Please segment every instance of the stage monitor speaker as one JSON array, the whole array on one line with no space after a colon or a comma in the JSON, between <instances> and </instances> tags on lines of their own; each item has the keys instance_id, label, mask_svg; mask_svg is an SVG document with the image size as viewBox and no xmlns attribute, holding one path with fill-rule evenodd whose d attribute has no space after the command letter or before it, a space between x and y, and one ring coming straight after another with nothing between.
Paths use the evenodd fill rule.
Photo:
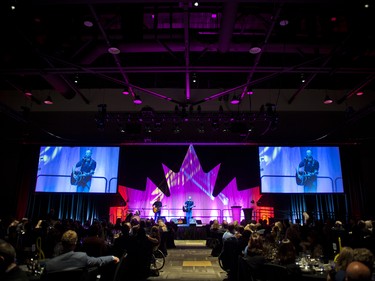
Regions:
<instances>
[{"instance_id":1,"label":"stage monitor speaker","mask_svg":"<svg viewBox=\"0 0 375 281\"><path fill-rule=\"evenodd\" d=\"M165 216L161 216L157 219L160 220L162 220L165 224L166 222L166 217Z\"/></svg>"},{"instance_id":2,"label":"stage monitor speaker","mask_svg":"<svg viewBox=\"0 0 375 281\"><path fill-rule=\"evenodd\" d=\"M193 224L197 224L197 222L195 218L191 218L189 223L190 225Z\"/></svg>"},{"instance_id":3,"label":"stage monitor speaker","mask_svg":"<svg viewBox=\"0 0 375 281\"><path fill-rule=\"evenodd\" d=\"M171 221L176 224L178 224L178 219L176 218L171 218Z\"/></svg>"},{"instance_id":4,"label":"stage monitor speaker","mask_svg":"<svg viewBox=\"0 0 375 281\"><path fill-rule=\"evenodd\" d=\"M196 224L201 225L202 225L202 221L200 220L196 220Z\"/></svg>"},{"instance_id":5,"label":"stage monitor speaker","mask_svg":"<svg viewBox=\"0 0 375 281\"><path fill-rule=\"evenodd\" d=\"M242 208L244 214L245 220L247 224L251 223L252 219L252 216L253 208Z\"/></svg>"}]
</instances>

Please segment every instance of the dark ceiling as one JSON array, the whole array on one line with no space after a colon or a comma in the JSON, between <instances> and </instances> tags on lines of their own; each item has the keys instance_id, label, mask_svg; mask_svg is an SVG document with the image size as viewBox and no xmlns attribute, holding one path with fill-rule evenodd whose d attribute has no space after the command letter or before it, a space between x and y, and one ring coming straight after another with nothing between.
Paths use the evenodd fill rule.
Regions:
<instances>
[{"instance_id":1,"label":"dark ceiling","mask_svg":"<svg viewBox=\"0 0 375 281\"><path fill-rule=\"evenodd\" d=\"M110 144L137 142L228 142L254 143L359 143L372 141L374 137L375 56L374 3L367 8L364 1L290 1L286 0L262 1L199 1L198 7L194 6L194 1L60 0L7 0L0 3L0 29L2 41L0 45L0 106L2 127L6 129L1 141L30 143L37 142L93 142ZM52 96L57 94L65 100L77 103L77 98L82 104L82 110L56 109L41 109L42 97L47 93ZM116 103L93 101L91 91L120 92L127 87L130 93L121 110L115 109ZM320 100L330 92L335 93L334 106L341 106L339 110L309 106L311 94ZM266 103L256 101L257 95L247 95L250 89L276 92L277 99ZM26 90L33 92L26 102L14 102L8 95L23 96ZM148 104L135 107L132 102L137 95L149 98ZM241 106L231 108L229 103L233 96L239 97ZM204 108L211 102L215 102L215 110ZM255 47L261 48L259 53L253 54L249 50ZM355 94L359 91L365 92L361 99ZM117 48L118 53L110 53L109 48ZM177 95L166 89L175 89ZM84 107L94 104L90 110ZM255 108L253 104L265 106ZM304 106L299 106L304 98Z\"/></svg>"}]
</instances>

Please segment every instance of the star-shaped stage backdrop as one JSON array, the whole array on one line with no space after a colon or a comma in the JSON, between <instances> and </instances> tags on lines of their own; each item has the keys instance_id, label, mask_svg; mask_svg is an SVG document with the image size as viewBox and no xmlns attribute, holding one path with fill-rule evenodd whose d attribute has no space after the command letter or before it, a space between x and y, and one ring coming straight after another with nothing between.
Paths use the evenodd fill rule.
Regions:
<instances>
[{"instance_id":1,"label":"star-shaped stage backdrop","mask_svg":"<svg viewBox=\"0 0 375 281\"><path fill-rule=\"evenodd\" d=\"M144 147L138 148L133 151L127 151L129 170L124 172L129 176L123 178L124 182L130 184L120 185L119 192L128 202L128 206L132 211L139 210L143 216L153 217L151 206L159 195L164 206L161 215L169 218L176 217L185 217L182 208L189 195L193 199L195 207L192 215L197 219L208 220L231 217L231 206L239 206L246 208L255 208L252 202L257 202L261 196L259 192L259 171L257 151L250 147L232 146L215 146L211 147L190 145L181 147L156 147L158 158L152 153L150 148L146 149L149 154L144 152ZM145 189L135 184L134 177L141 177L142 181L137 182L142 184L145 176L146 185ZM129 155L140 157L135 163L129 159ZM178 161L179 157L185 149L185 156L182 162ZM162 176L158 175L160 166L163 172ZM140 150L143 154L137 154Z\"/></svg>"}]
</instances>

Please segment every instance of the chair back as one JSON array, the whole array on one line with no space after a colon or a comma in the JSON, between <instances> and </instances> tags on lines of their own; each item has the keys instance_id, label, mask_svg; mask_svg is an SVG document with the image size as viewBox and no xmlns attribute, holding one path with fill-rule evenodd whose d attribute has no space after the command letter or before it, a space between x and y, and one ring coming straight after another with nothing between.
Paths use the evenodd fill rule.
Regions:
<instances>
[{"instance_id":1,"label":"chair back","mask_svg":"<svg viewBox=\"0 0 375 281\"><path fill-rule=\"evenodd\" d=\"M125 280L127 278L124 278L125 274L125 269L126 271L125 264L125 263L127 259L127 253L124 253L121 257L119 263L117 264L113 279L113 281Z\"/></svg>"},{"instance_id":2,"label":"chair back","mask_svg":"<svg viewBox=\"0 0 375 281\"><path fill-rule=\"evenodd\" d=\"M270 263L265 263L263 266L263 274L265 278L263 279L270 281L274 281L289 280L288 271L286 267L281 265Z\"/></svg>"}]
</instances>

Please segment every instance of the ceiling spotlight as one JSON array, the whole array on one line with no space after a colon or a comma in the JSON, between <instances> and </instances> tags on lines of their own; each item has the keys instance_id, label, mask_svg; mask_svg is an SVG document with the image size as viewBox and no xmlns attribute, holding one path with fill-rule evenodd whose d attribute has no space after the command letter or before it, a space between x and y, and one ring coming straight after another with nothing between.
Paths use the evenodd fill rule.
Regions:
<instances>
[{"instance_id":1,"label":"ceiling spotlight","mask_svg":"<svg viewBox=\"0 0 375 281\"><path fill-rule=\"evenodd\" d=\"M326 104L332 104L333 102L333 100L327 95L326 95L324 100L323 103Z\"/></svg>"},{"instance_id":2,"label":"ceiling spotlight","mask_svg":"<svg viewBox=\"0 0 375 281\"><path fill-rule=\"evenodd\" d=\"M193 73L192 76L192 81L193 83L197 83L197 77L196 73Z\"/></svg>"},{"instance_id":3,"label":"ceiling spotlight","mask_svg":"<svg viewBox=\"0 0 375 281\"><path fill-rule=\"evenodd\" d=\"M305 83L306 81L304 74L302 74L300 75L301 83Z\"/></svg>"},{"instance_id":4,"label":"ceiling spotlight","mask_svg":"<svg viewBox=\"0 0 375 281\"><path fill-rule=\"evenodd\" d=\"M84 20L83 24L85 24L83 25L89 28L93 27L94 24L93 23L91 20Z\"/></svg>"},{"instance_id":5,"label":"ceiling spotlight","mask_svg":"<svg viewBox=\"0 0 375 281\"><path fill-rule=\"evenodd\" d=\"M25 90L24 95L28 97L31 97L32 95L31 91L29 90Z\"/></svg>"},{"instance_id":6,"label":"ceiling spotlight","mask_svg":"<svg viewBox=\"0 0 375 281\"><path fill-rule=\"evenodd\" d=\"M135 95L134 98L133 103L138 105L142 104L142 101L139 95Z\"/></svg>"},{"instance_id":7,"label":"ceiling spotlight","mask_svg":"<svg viewBox=\"0 0 375 281\"><path fill-rule=\"evenodd\" d=\"M53 103L51 96L49 96L44 100L44 104L48 105L52 105Z\"/></svg>"},{"instance_id":8,"label":"ceiling spotlight","mask_svg":"<svg viewBox=\"0 0 375 281\"><path fill-rule=\"evenodd\" d=\"M281 26L287 26L289 23L290 22L286 19L282 19L282 21L281 19L279 23L280 25Z\"/></svg>"},{"instance_id":9,"label":"ceiling spotlight","mask_svg":"<svg viewBox=\"0 0 375 281\"><path fill-rule=\"evenodd\" d=\"M356 96L361 96L365 93L362 91L360 91L356 93Z\"/></svg>"},{"instance_id":10,"label":"ceiling spotlight","mask_svg":"<svg viewBox=\"0 0 375 281\"><path fill-rule=\"evenodd\" d=\"M231 104L235 104L233 105L238 104L240 103L240 99L237 95L233 95L233 97L231 101Z\"/></svg>"},{"instance_id":11,"label":"ceiling spotlight","mask_svg":"<svg viewBox=\"0 0 375 281\"><path fill-rule=\"evenodd\" d=\"M247 91L248 96L249 95L253 95L254 93L252 89L250 87Z\"/></svg>"},{"instance_id":12,"label":"ceiling spotlight","mask_svg":"<svg viewBox=\"0 0 375 281\"><path fill-rule=\"evenodd\" d=\"M262 51L261 47L259 47L255 46L255 47L250 48L249 53L252 54L257 54L261 52Z\"/></svg>"},{"instance_id":13,"label":"ceiling spotlight","mask_svg":"<svg viewBox=\"0 0 375 281\"><path fill-rule=\"evenodd\" d=\"M177 134L181 132L181 129L179 125L177 124L176 124L173 130L174 133Z\"/></svg>"},{"instance_id":14,"label":"ceiling spotlight","mask_svg":"<svg viewBox=\"0 0 375 281\"><path fill-rule=\"evenodd\" d=\"M129 95L129 88L124 88L122 92L123 95Z\"/></svg>"},{"instance_id":15,"label":"ceiling spotlight","mask_svg":"<svg viewBox=\"0 0 375 281\"><path fill-rule=\"evenodd\" d=\"M199 5L198 1L195 1L194 4L195 7L198 7Z\"/></svg>"},{"instance_id":16,"label":"ceiling spotlight","mask_svg":"<svg viewBox=\"0 0 375 281\"><path fill-rule=\"evenodd\" d=\"M108 50L109 53L115 55L119 54L120 52L120 50L118 48L114 47L110 47Z\"/></svg>"}]
</instances>

